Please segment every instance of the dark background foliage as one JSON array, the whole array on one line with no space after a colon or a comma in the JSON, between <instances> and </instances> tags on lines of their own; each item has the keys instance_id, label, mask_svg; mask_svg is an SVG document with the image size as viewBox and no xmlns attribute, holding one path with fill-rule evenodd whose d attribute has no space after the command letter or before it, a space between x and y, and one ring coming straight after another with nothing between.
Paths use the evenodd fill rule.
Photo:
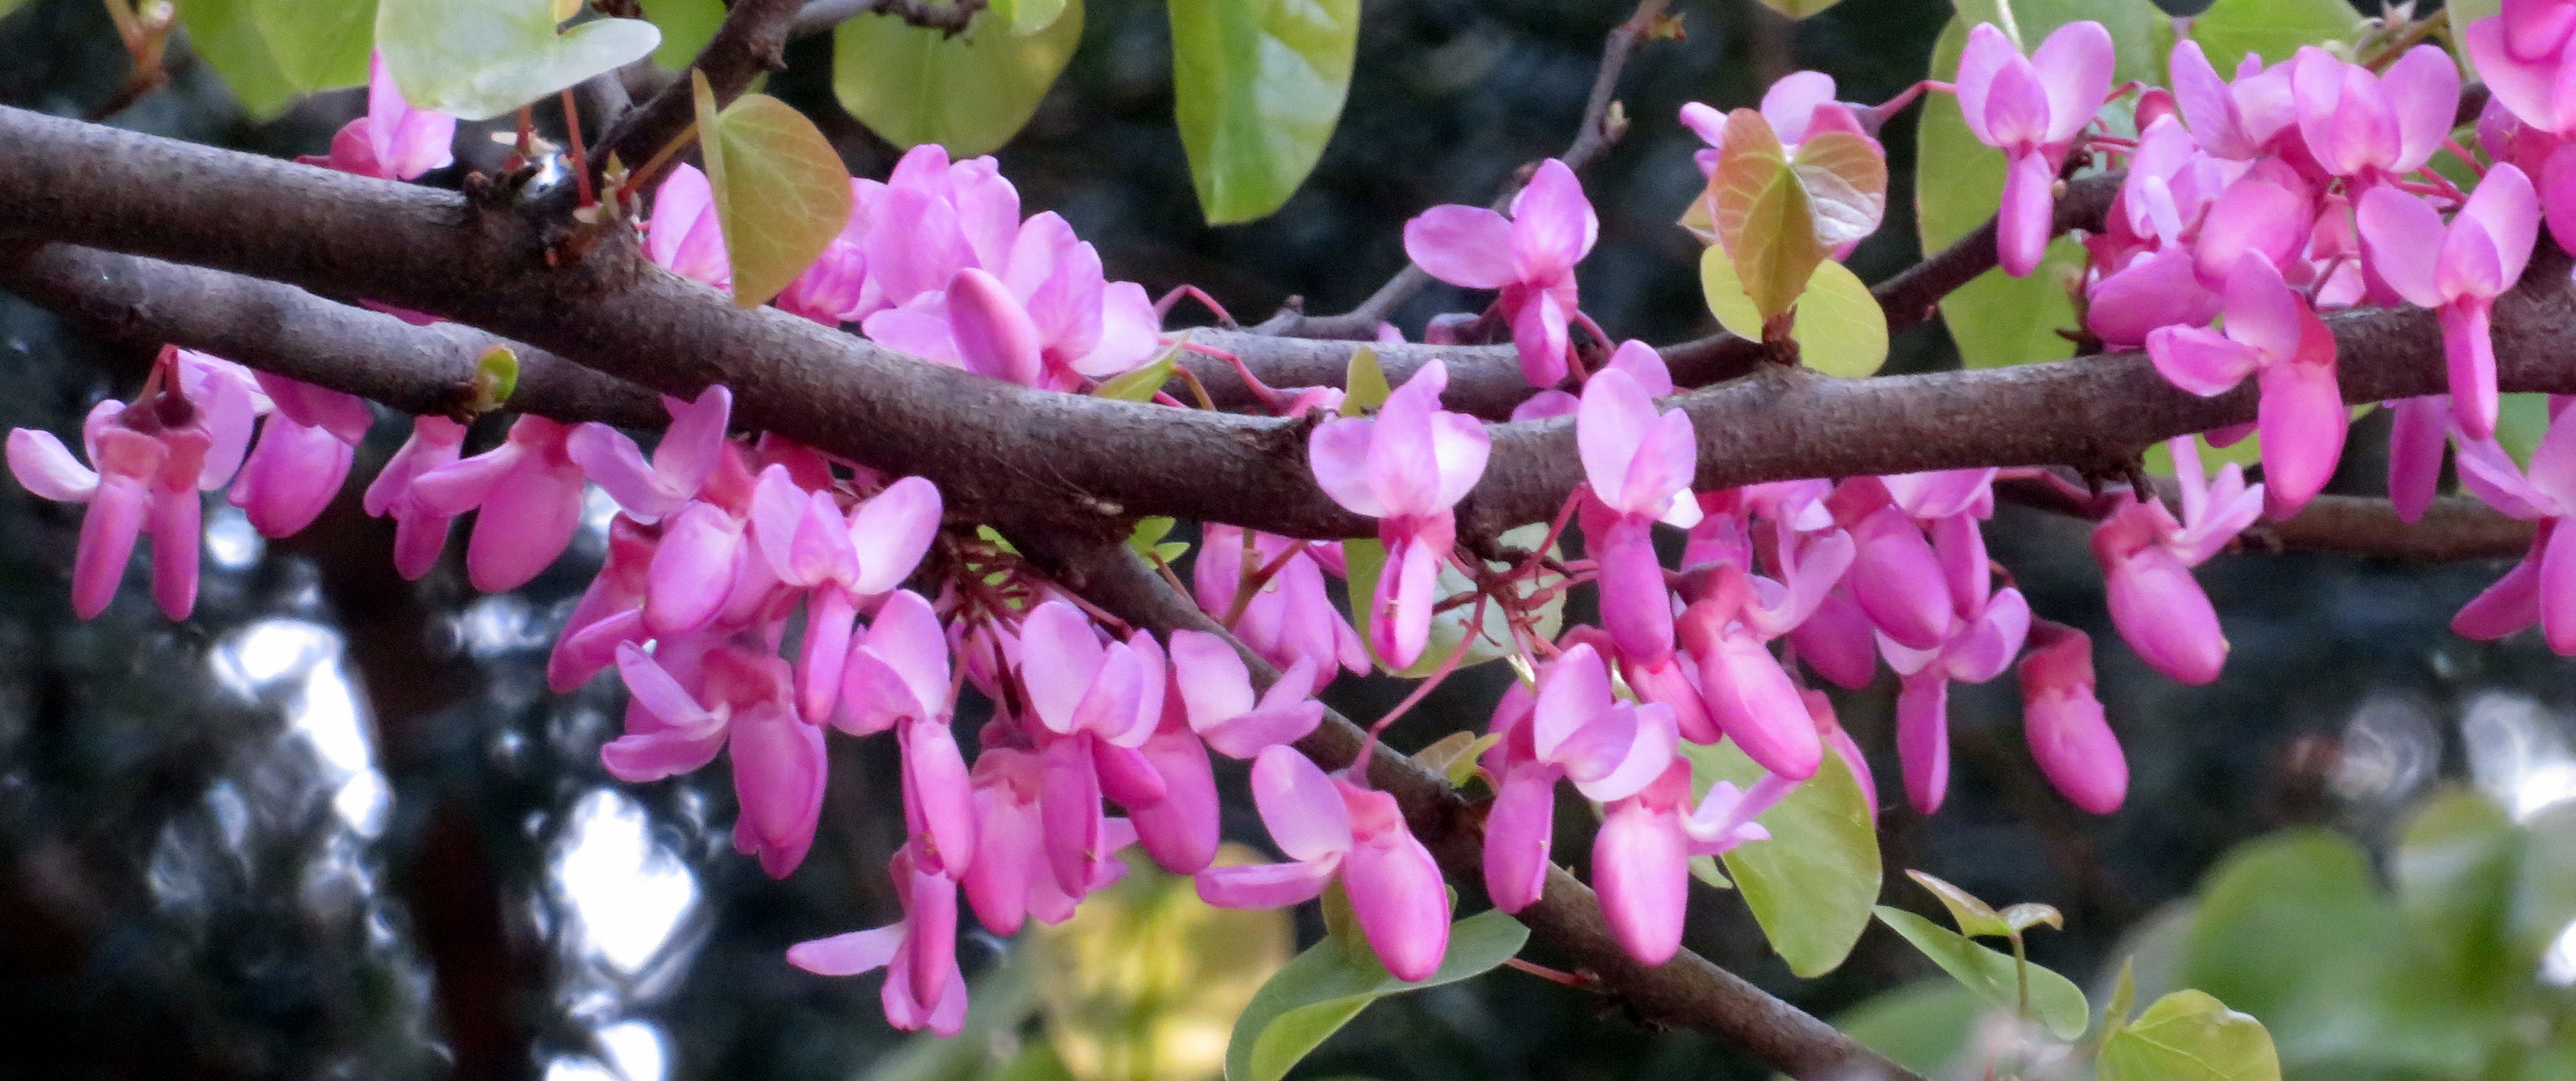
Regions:
<instances>
[{"instance_id":1,"label":"dark background foliage","mask_svg":"<svg viewBox=\"0 0 2576 1081\"><path fill-rule=\"evenodd\" d=\"M72 620L65 587L78 516L6 484L0 487L0 1010L0 1077L428 1077L827 1078L866 1073L896 1042L877 1012L875 979L824 981L781 963L788 942L891 919L882 866L900 831L890 743L833 739L833 783L813 858L785 883L729 852L732 800L722 769L641 788L614 784L596 763L623 703L606 680L568 698L544 693L544 649L598 557L598 533L523 593L477 598L451 562L415 588L389 572L390 529L357 513L357 485L305 536L264 545L229 509L210 515L209 575L196 619L172 626L133 588L99 621ZM2125 928L2180 894L2231 844L2285 824L2320 821L2380 839L2396 807L2470 765L2484 731L2567 733L2570 671L2528 637L2485 647L2451 637L2446 617L2502 568L2406 566L2308 554L2223 557L2202 572L2236 648L2220 684L2181 689L2148 672L2109 635L2082 524L2006 509L1989 535L2039 612L2097 634L2104 698L2135 770L2129 806L2107 819L2081 815L2048 790L2028 763L2009 680L1953 694L1956 764L1950 807L1929 821L1892 802L1881 823L1890 868L1923 867L1991 899L2053 902L2071 925L2035 940L2035 957L2085 979ZM1189 281L1255 320L1292 294L1320 313L1345 309L1401 265L1401 221L1435 202L1483 202L1513 170L1566 144L1622 0L1371 0L1349 107L1314 178L1272 219L1218 230L1200 224L1171 117L1168 25L1152 0L1091 0L1083 48L1030 127L999 156L1030 209L1056 208L1101 249L1110 273L1161 290ZM1806 66L1834 74L1847 100L1880 101L1919 77L1947 7L1936 0L1853 0L1794 26L1743 0L1683 0L1688 41L1647 46L1623 87L1635 130L1587 176L1603 239L1582 270L1585 308L1614 334L1665 342L1706 332L1689 238L1670 224L1700 183L1673 112L1683 100L1749 105L1773 77ZM1754 1062L1697 1034L1641 1032L1596 999L1506 971L1375 1007L1307 1064L1304 1073L1411 1080L1759 1077ZM72 430L93 400L132 391L145 357L85 342L30 306L0 296L0 425ZM114 94L127 62L95 0L35 0L0 22L0 103L77 116ZM1733 896L1703 891L1695 898L1690 944L1808 1008L1827 1013L1931 970L1892 936L1873 931L1841 972L1815 982L1791 979ZM315 152L360 104L355 93L322 94L269 124L248 124L209 71L176 51L176 84L113 117L122 126L272 153ZM830 101L827 38L797 42L771 90L814 115L862 175L882 175L894 156ZM1871 281L1912 260L1910 114L1884 132L1896 181L1887 228L1852 260ZM1406 748L1484 720L1496 679L1458 679L1396 733ZM1838 698L1842 715L1890 782L1891 684ZM1956 364L1937 325L1900 339L1896 364L1914 370ZM1478 300L1435 286L1398 313L1403 327ZM1567 807L1558 858L1584 867L1585 811ZM1344 684L1337 705L1382 708L1397 688ZM978 934L963 954L978 969L1014 946ZM389 419L361 457L362 478L400 436ZM1930 899L1896 878L1891 903L1925 909ZM1228 832L1257 844L1260 831L1238 808ZM2366 491L2372 463L2357 459L2348 486Z\"/></svg>"}]
</instances>

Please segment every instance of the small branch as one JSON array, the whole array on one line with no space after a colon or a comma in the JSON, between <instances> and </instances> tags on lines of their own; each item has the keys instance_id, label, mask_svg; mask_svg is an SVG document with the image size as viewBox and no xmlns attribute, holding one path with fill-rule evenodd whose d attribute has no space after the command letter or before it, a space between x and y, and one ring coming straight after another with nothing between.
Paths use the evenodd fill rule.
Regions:
<instances>
[{"instance_id":1,"label":"small branch","mask_svg":"<svg viewBox=\"0 0 2576 1081\"><path fill-rule=\"evenodd\" d=\"M2244 532L2239 547L2259 551L2310 550L2428 563L2521 557L2531 547L2534 524L2510 518L2473 498L2438 497L2420 520L2410 524L2399 519L2392 504L2384 498L2321 494L2288 521L2259 521ZM2060 478L2011 478L1997 481L1996 494L2004 502L2096 521L2130 498L2126 487L2111 488L2096 496ZM2179 488L2172 480L2158 478L2155 493L2171 507L2179 509Z\"/></svg>"},{"instance_id":2,"label":"small branch","mask_svg":"<svg viewBox=\"0 0 2576 1081\"><path fill-rule=\"evenodd\" d=\"M734 0L718 30L691 65L706 75L719 106L731 102L762 73L785 68L782 51L802 0ZM668 84L641 105L626 112L602 139L592 171L595 180L611 156L632 167L681 135L696 119L691 80L684 77Z\"/></svg>"},{"instance_id":3,"label":"small branch","mask_svg":"<svg viewBox=\"0 0 2576 1081\"><path fill-rule=\"evenodd\" d=\"M1541 899L1516 915L1535 936L1592 978L1593 985L1651 1023L1700 1029L1721 1037L1800 1081L1916 1081L1923 1079L1829 1025L1685 949L1661 966L1646 966L1630 958L1611 935L1592 890L1560 867L1551 866ZM1062 583L1132 624L1165 634L1182 628L1222 634L1222 629L1160 580L1120 542L1080 542L1060 533L1027 531L1023 549ZM1401 754L1372 754L1369 781L1398 800L1412 829L1463 893L1482 890L1483 816L1443 779ZM1323 725L1296 746L1326 770L1344 768L1354 761L1367 734L1349 719L1328 710ZM1279 677L1275 669L1236 643L1257 685L1266 688Z\"/></svg>"},{"instance_id":4,"label":"small branch","mask_svg":"<svg viewBox=\"0 0 2576 1081\"><path fill-rule=\"evenodd\" d=\"M652 393L528 346L455 323L415 326L392 316L323 299L296 287L215 271L60 244L49 244L29 250L0 250L0 287L60 315L94 337L146 347L169 343L213 353L266 371L355 393L408 413L442 415L460 412L471 400L477 359L495 344L515 351L520 376L508 408L567 421L596 420L635 428L658 428L669 418Z\"/></svg>"},{"instance_id":5,"label":"small branch","mask_svg":"<svg viewBox=\"0 0 2576 1081\"><path fill-rule=\"evenodd\" d=\"M953 37L967 28L975 15L988 7L987 0L957 0L943 4L917 0L810 0L796 15L791 25L791 35L799 37L828 31L845 21L867 14L891 15L913 26L941 30L945 36Z\"/></svg>"}]
</instances>

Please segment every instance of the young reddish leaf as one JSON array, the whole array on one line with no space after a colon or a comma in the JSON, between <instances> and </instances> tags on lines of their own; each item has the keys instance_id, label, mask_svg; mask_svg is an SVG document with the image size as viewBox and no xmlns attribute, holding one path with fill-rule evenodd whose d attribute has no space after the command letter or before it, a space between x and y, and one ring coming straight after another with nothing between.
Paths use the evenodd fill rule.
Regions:
<instances>
[{"instance_id":1,"label":"young reddish leaf","mask_svg":"<svg viewBox=\"0 0 2576 1081\"><path fill-rule=\"evenodd\" d=\"M1768 123L1755 111L1740 109L1729 115L1725 131L1727 143L1713 176L1715 228L1734 265L1745 292L1765 319L1789 310L1816 267L1826 257L1826 246L1818 240L1810 199Z\"/></svg>"},{"instance_id":2,"label":"young reddish leaf","mask_svg":"<svg viewBox=\"0 0 2576 1081\"><path fill-rule=\"evenodd\" d=\"M852 209L851 178L828 140L800 112L769 96L749 93L718 112L703 74L693 71L700 136L708 179L731 266L735 303L746 308L766 303L815 261L846 224Z\"/></svg>"},{"instance_id":3,"label":"young reddish leaf","mask_svg":"<svg viewBox=\"0 0 2576 1081\"><path fill-rule=\"evenodd\" d=\"M1885 213L1888 175L1883 153L1869 138L1845 131L1811 132L1789 164L1809 197L1818 240L1830 247L1856 241L1875 232Z\"/></svg>"}]
</instances>

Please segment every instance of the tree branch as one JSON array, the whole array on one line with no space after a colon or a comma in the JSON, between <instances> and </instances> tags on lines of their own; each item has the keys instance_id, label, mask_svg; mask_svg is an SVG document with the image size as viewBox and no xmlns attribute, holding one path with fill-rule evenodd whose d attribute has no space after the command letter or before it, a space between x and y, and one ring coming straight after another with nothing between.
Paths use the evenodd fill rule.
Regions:
<instances>
[{"instance_id":1,"label":"tree branch","mask_svg":"<svg viewBox=\"0 0 2576 1081\"><path fill-rule=\"evenodd\" d=\"M737 309L718 293L648 266L620 236L575 255L545 246L570 202L559 189L535 192L511 206L0 108L0 229L254 274L444 314L665 393L692 394L712 381L732 385L742 421L891 472L932 478L960 512L998 523L1068 507L1103 521L1152 513L1317 538L1370 535L1376 524L1331 503L1305 465L1305 422L1152 407L1012 386L919 361L769 308ZM1761 481L1981 466L2068 465L2107 471L2156 441L2253 419L2255 386L2204 400L2173 387L2137 352L1998 369L1847 381L1776 368L1673 400L1692 414L1702 445L1695 486L1708 491ZM1550 516L1582 478L1571 417L1496 426L1488 473L1459 512L1469 539ZM2524 285L2498 302L2494 326L2502 389L2576 394L2576 299L2568 295L2566 259L2552 250L2536 257ZM2429 311L2358 309L2332 315L2347 401L2364 402L2442 392L2441 334Z\"/></svg>"},{"instance_id":2,"label":"tree branch","mask_svg":"<svg viewBox=\"0 0 2576 1081\"><path fill-rule=\"evenodd\" d=\"M1551 865L1542 898L1516 915L1539 940L1563 954L1645 1022L1698 1029L1718 1035L1800 1081L1923 1081L1835 1028L1685 949L1662 966L1646 966L1629 957L1611 936L1593 891L1562 868ZM1162 634L1181 628L1224 634L1224 630L1158 578L1119 541L1086 541L1038 531L1012 539L1063 583L1119 618ZM1483 807L1468 804L1445 780L1397 752L1382 747L1371 758L1369 782L1397 798L1411 827L1463 893L1482 891ZM1296 746L1326 770L1343 768L1356 760L1366 735L1351 721L1328 710L1323 724ZM1235 642L1258 686L1266 689L1279 676L1276 670Z\"/></svg>"},{"instance_id":3,"label":"tree branch","mask_svg":"<svg viewBox=\"0 0 2576 1081\"><path fill-rule=\"evenodd\" d=\"M2312 550L2427 563L2521 557L2530 548L2536 528L2467 497L2438 497L2418 522L2403 522L2387 498L2321 495L2288 521L2259 521L2242 533L2235 548L2262 551ZM2005 502L2088 520L2099 520L2131 498L2125 485L2093 494L2062 478L2001 478L1995 485L1996 496ZM2171 507L2180 508L2179 487L2170 479L2156 478L2156 495Z\"/></svg>"},{"instance_id":4,"label":"tree branch","mask_svg":"<svg viewBox=\"0 0 2576 1081\"><path fill-rule=\"evenodd\" d=\"M168 342L212 353L277 374L334 387L412 414L446 415L463 411L473 398L472 383L479 357L492 346L508 347L518 356L519 378L508 408L567 421L594 420L636 428L659 428L669 417L651 392L525 345L456 323L415 326L392 316L323 299L296 287L237 275L57 243L26 250L0 250L0 287L64 316L89 335L149 347Z\"/></svg>"},{"instance_id":5,"label":"tree branch","mask_svg":"<svg viewBox=\"0 0 2576 1081\"><path fill-rule=\"evenodd\" d=\"M803 0L733 0L718 30L691 65L706 75L718 105L731 102L762 73L785 68L782 50ZM696 121L693 82L684 76L666 85L643 104L624 113L595 150L592 171L598 176L612 154L629 168L640 167L665 145L680 137Z\"/></svg>"},{"instance_id":6,"label":"tree branch","mask_svg":"<svg viewBox=\"0 0 2576 1081\"><path fill-rule=\"evenodd\" d=\"M797 13L791 25L791 36L802 36L829 31L841 23L866 14L885 14L894 16L913 26L940 30L951 37L966 30L975 15L987 8L987 0L959 0L946 4L935 4L920 0L810 0Z\"/></svg>"}]
</instances>

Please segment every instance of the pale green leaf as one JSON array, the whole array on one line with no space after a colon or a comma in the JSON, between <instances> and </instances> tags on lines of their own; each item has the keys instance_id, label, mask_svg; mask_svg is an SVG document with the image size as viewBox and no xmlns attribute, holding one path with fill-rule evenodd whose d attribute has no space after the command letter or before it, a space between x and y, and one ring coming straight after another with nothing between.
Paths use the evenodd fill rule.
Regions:
<instances>
[{"instance_id":1,"label":"pale green leaf","mask_svg":"<svg viewBox=\"0 0 2576 1081\"><path fill-rule=\"evenodd\" d=\"M1171 0L1168 6L1174 49L1174 110L1202 210L1210 224L1250 221L1278 209L1309 174L1334 130L1346 96L1358 35L1360 0Z\"/></svg>"},{"instance_id":2,"label":"pale green leaf","mask_svg":"<svg viewBox=\"0 0 2576 1081\"><path fill-rule=\"evenodd\" d=\"M2452 32L2455 34L2476 20L2501 14L2501 0L2452 0L2446 5Z\"/></svg>"},{"instance_id":3,"label":"pale green leaf","mask_svg":"<svg viewBox=\"0 0 2576 1081\"><path fill-rule=\"evenodd\" d=\"M361 85L367 81L376 20L376 0L254 0L252 8L255 22L276 65L291 87L301 91Z\"/></svg>"},{"instance_id":4,"label":"pale green leaf","mask_svg":"<svg viewBox=\"0 0 2576 1081\"><path fill-rule=\"evenodd\" d=\"M1841 0L1761 0L1764 5L1792 19L1803 19L1821 12L1835 5Z\"/></svg>"},{"instance_id":5,"label":"pale green leaf","mask_svg":"<svg viewBox=\"0 0 2576 1081\"><path fill-rule=\"evenodd\" d=\"M1517 655L1510 620L1499 604L1484 604L1481 622L1470 628L1479 606L1471 602L1434 613L1427 646L1412 666L1393 670L1370 649L1380 668L1406 678L1424 678L1440 668L1461 648L1467 651L1457 666L1467 667ZM1374 539L1353 539L1343 543L1353 624L1364 642L1372 642L1373 600L1385 557L1383 545ZM1559 589L1534 605L1533 632L1552 640L1561 628L1567 591ZM1474 590L1474 581L1444 562L1435 583L1434 596L1443 598ZM1505 531L1498 539L1506 546L1533 547L1546 536L1548 523L1534 523ZM1512 583L1524 598L1560 580L1544 570L1533 578ZM1488 568L1498 572L1511 569L1506 563L1488 561ZM1550 554L1559 552L1552 544Z\"/></svg>"},{"instance_id":6,"label":"pale green leaf","mask_svg":"<svg viewBox=\"0 0 2576 1081\"><path fill-rule=\"evenodd\" d=\"M2365 28L2361 14L2345 0L2218 0L2193 20L2189 36L2200 45L2215 69L2224 77L2232 78L2242 57L2253 52L2269 64L2289 59L2300 46L2354 41Z\"/></svg>"},{"instance_id":7,"label":"pale green leaf","mask_svg":"<svg viewBox=\"0 0 2576 1081\"><path fill-rule=\"evenodd\" d=\"M2008 1013L2018 1011L2021 997L2020 973L2027 973L2030 1014L2058 1039L2072 1041L2081 1036L2089 1024L2089 1007L2081 990L2064 977L2038 964L2017 965L2012 956L1987 948L1913 913L1880 905L1874 911L1879 920L1904 937L1940 967L1988 1003Z\"/></svg>"},{"instance_id":8,"label":"pale green leaf","mask_svg":"<svg viewBox=\"0 0 2576 1081\"><path fill-rule=\"evenodd\" d=\"M1817 235L1810 197L1791 166L1768 122L1751 109L1739 109L1729 114L1725 129L1726 145L1709 184L1717 239L1733 263L1738 283L1764 320L1788 310L1794 304L1818 264L1824 261L1828 251Z\"/></svg>"},{"instance_id":9,"label":"pale green leaf","mask_svg":"<svg viewBox=\"0 0 2576 1081\"><path fill-rule=\"evenodd\" d=\"M1826 374L1854 378L1873 374L1885 360L1888 338L1884 312L1866 286L1844 265L1827 259L1818 264L1801 296L1792 321L1791 337L1799 344L1801 362ZM1760 339L1762 318L1751 299L1743 293L1734 264L1723 249L1713 247L1703 252L1700 266L1703 294L1722 327L1746 339Z\"/></svg>"},{"instance_id":10,"label":"pale green leaf","mask_svg":"<svg viewBox=\"0 0 2576 1081\"><path fill-rule=\"evenodd\" d=\"M2014 278L1992 269L1946 297L1939 306L1966 367L1990 367L2066 358L2074 345L2056 332L2078 326L2067 284L2079 279L2085 261L2081 246L2062 236L2051 244L2041 264L2028 277ZM1980 143L1969 133L1953 95L1927 95L1918 129L1916 190L1918 228L1924 252L1936 252L1991 220L1999 203L2007 163L2001 152ZM1982 20L2017 27L2019 40L2032 49L2064 23L2086 19L2103 23L2115 41L2115 78L2157 81L2164 57L2151 48L2155 28L2169 22L2148 0L2026 0L2006 6L1997 0L1966 1L1936 43L1930 68L1932 79L1953 79L1969 25Z\"/></svg>"},{"instance_id":11,"label":"pale green leaf","mask_svg":"<svg viewBox=\"0 0 2576 1081\"><path fill-rule=\"evenodd\" d=\"M1373 347L1366 343L1354 349L1346 370L1345 395L1341 409L1343 416L1355 416L1376 410L1391 394L1391 388Z\"/></svg>"},{"instance_id":12,"label":"pale green leaf","mask_svg":"<svg viewBox=\"0 0 2576 1081\"><path fill-rule=\"evenodd\" d=\"M991 0L987 7L1009 25L1013 36L1025 37L1042 31L1053 24L1066 10L1068 0Z\"/></svg>"},{"instance_id":13,"label":"pale green leaf","mask_svg":"<svg viewBox=\"0 0 2576 1081\"><path fill-rule=\"evenodd\" d=\"M1810 133L1790 160L1790 167L1807 194L1818 241L1829 248L1857 241L1874 233L1884 216L1888 175L1883 152L1874 140L1845 130Z\"/></svg>"},{"instance_id":14,"label":"pale green leaf","mask_svg":"<svg viewBox=\"0 0 2576 1081\"><path fill-rule=\"evenodd\" d=\"M2550 419L2547 409L2548 395L2537 393L2509 393L2499 395L2499 410L2496 428L2496 440L2518 464L2528 465L2530 456L2549 427Z\"/></svg>"},{"instance_id":15,"label":"pale green leaf","mask_svg":"<svg viewBox=\"0 0 2576 1081\"><path fill-rule=\"evenodd\" d=\"M2222 1002L2199 990L2182 990L2160 998L2128 1026L2113 1034L2103 1047L2096 1069L2101 1081L2280 1081L2281 1069L2270 1035L2255 1017L2228 1009Z\"/></svg>"},{"instance_id":16,"label":"pale green leaf","mask_svg":"<svg viewBox=\"0 0 2576 1081\"><path fill-rule=\"evenodd\" d=\"M661 31L662 39L652 55L656 65L677 70L687 68L720 27L727 10L725 0L640 0L645 15Z\"/></svg>"},{"instance_id":17,"label":"pale green leaf","mask_svg":"<svg viewBox=\"0 0 2576 1081\"><path fill-rule=\"evenodd\" d=\"M2138 992L2134 966L2135 957L2124 958L2111 996L2102 1013L2099 1031L2106 1042L2127 1025Z\"/></svg>"},{"instance_id":18,"label":"pale green leaf","mask_svg":"<svg viewBox=\"0 0 2576 1081\"><path fill-rule=\"evenodd\" d=\"M1920 870L1908 870L1907 875L1937 898L1953 918L1954 925L1960 933L1968 937L2010 937L2014 930L1991 906L1959 887Z\"/></svg>"},{"instance_id":19,"label":"pale green leaf","mask_svg":"<svg viewBox=\"0 0 2576 1081\"><path fill-rule=\"evenodd\" d=\"M1386 995L1453 983L1493 969L1514 956L1529 937L1526 927L1499 911L1488 911L1453 924L1446 956L1438 970L1427 980L1412 984L1394 978L1365 950L1354 953L1329 936L1293 959L1257 991L1236 1022L1227 1048L1225 1075L1228 1081L1277 1081L1302 1058L1373 1001Z\"/></svg>"},{"instance_id":20,"label":"pale green leaf","mask_svg":"<svg viewBox=\"0 0 2576 1081\"><path fill-rule=\"evenodd\" d=\"M1802 977L1813 977L1838 968L1868 924L1881 885L1881 861L1874 821L1855 775L1839 754L1827 753L1815 774L1757 819L1772 834L1769 840L1748 842L1724 854L1725 866L1775 951ZM1684 743L1681 748L1691 763L1694 791L1702 796L1717 781L1728 781L1746 789L1766 773L1730 741L1714 745Z\"/></svg>"},{"instance_id":21,"label":"pale green leaf","mask_svg":"<svg viewBox=\"0 0 2576 1081\"><path fill-rule=\"evenodd\" d=\"M1039 33L1015 38L1006 22L987 12L974 17L965 31L952 37L937 29L911 26L892 15L865 14L842 23L835 31L834 91L844 108L882 138L903 148L936 142L958 157L986 154L1000 147L1027 122L1081 40L1084 11L1080 0L1068 0L1063 14Z\"/></svg>"},{"instance_id":22,"label":"pale green leaf","mask_svg":"<svg viewBox=\"0 0 2576 1081\"><path fill-rule=\"evenodd\" d=\"M2556 942L2576 920L2576 801L2561 800L2532 815L2523 825L2526 836L2525 860L2515 886L2510 927L2518 947L2527 956L2536 956ZM2571 1049L2576 1049L2576 1039L2571 1039Z\"/></svg>"},{"instance_id":23,"label":"pale green leaf","mask_svg":"<svg viewBox=\"0 0 2576 1081\"><path fill-rule=\"evenodd\" d=\"M412 106L474 120L490 119L650 54L660 42L660 33L649 21L600 17L558 32L549 0L379 0L375 38L391 76Z\"/></svg>"},{"instance_id":24,"label":"pale green leaf","mask_svg":"<svg viewBox=\"0 0 2576 1081\"><path fill-rule=\"evenodd\" d=\"M273 54L257 24L253 0L179 0L178 15L192 49L220 76L251 118L265 120L279 114L296 93L295 87Z\"/></svg>"},{"instance_id":25,"label":"pale green leaf","mask_svg":"<svg viewBox=\"0 0 2576 1081\"><path fill-rule=\"evenodd\" d=\"M1875 996L1832 1018L1834 1027L1900 1065L1929 1077L1975 1076L1960 1073L1961 1060L1970 1050L1978 1019L1990 1012L1978 996L1947 977L1929 977ZM1784 1081L1785 1075L1774 1075L1775 1081Z\"/></svg>"},{"instance_id":26,"label":"pale green leaf","mask_svg":"<svg viewBox=\"0 0 2576 1081\"><path fill-rule=\"evenodd\" d=\"M1500 734L1479 735L1469 730L1452 733L1414 753L1411 758L1426 769L1442 775L1455 787L1462 786L1476 775L1480 756L1502 739Z\"/></svg>"},{"instance_id":27,"label":"pale green leaf","mask_svg":"<svg viewBox=\"0 0 2576 1081\"><path fill-rule=\"evenodd\" d=\"M2391 867L2399 908L2412 926L2414 939L2432 963L2424 976L2440 976L2455 988L2501 991L2495 984L2521 979L2508 931L2513 890L2523 852L2523 835L2501 808L2474 790L2455 788L2422 801L2407 817Z\"/></svg>"},{"instance_id":28,"label":"pale green leaf","mask_svg":"<svg viewBox=\"0 0 2576 1081\"><path fill-rule=\"evenodd\" d=\"M1998 913L2005 924L2017 931L2024 931L2043 923L2055 929L2064 930L2064 919L2062 913L2051 905L2032 902L2025 902L2012 905Z\"/></svg>"},{"instance_id":29,"label":"pale green leaf","mask_svg":"<svg viewBox=\"0 0 2576 1081\"><path fill-rule=\"evenodd\" d=\"M1106 380L1091 392L1093 396L1134 402L1149 402L1172 376L1180 349L1174 348L1165 350L1150 362Z\"/></svg>"},{"instance_id":30,"label":"pale green leaf","mask_svg":"<svg viewBox=\"0 0 2576 1081\"><path fill-rule=\"evenodd\" d=\"M717 112L703 74L695 70L698 125L705 166L730 265L735 304L746 307L762 305L802 274L841 232L853 208L850 177L830 142L800 112L767 95L747 94Z\"/></svg>"}]
</instances>

